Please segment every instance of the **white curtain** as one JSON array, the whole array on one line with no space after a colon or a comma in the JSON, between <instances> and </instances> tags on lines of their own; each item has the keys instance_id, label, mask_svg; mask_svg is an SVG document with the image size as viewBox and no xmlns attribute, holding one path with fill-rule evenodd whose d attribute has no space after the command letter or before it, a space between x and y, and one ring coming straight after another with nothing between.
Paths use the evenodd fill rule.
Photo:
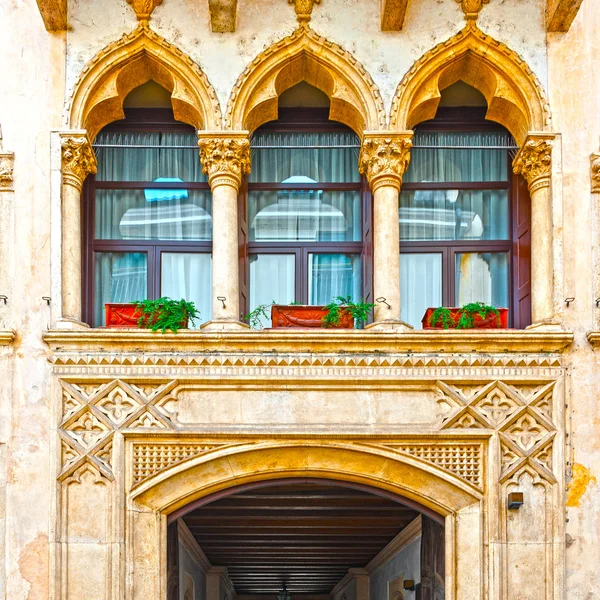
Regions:
<instances>
[{"instance_id":1,"label":"white curtain","mask_svg":"<svg viewBox=\"0 0 600 600\"><path fill-rule=\"evenodd\" d=\"M442 302L442 255L438 253L401 253L400 258L401 304L402 320L410 324L416 329L422 329L421 321L427 308L440 306Z\"/></svg>"},{"instance_id":2,"label":"white curtain","mask_svg":"<svg viewBox=\"0 0 600 600\"><path fill-rule=\"evenodd\" d=\"M361 280L360 255L342 254L310 254L309 256L308 295L310 304L319 305L325 305L331 303L336 297L351 297L355 302L361 298Z\"/></svg>"}]
</instances>

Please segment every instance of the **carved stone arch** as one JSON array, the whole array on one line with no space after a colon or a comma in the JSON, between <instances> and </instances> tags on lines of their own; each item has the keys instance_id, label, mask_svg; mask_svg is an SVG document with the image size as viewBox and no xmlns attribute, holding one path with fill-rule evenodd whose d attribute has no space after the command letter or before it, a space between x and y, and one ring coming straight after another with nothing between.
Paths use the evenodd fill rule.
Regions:
<instances>
[{"instance_id":1,"label":"carved stone arch","mask_svg":"<svg viewBox=\"0 0 600 600\"><path fill-rule=\"evenodd\" d=\"M216 94L203 71L192 59L152 30L147 25L141 24L131 32L105 47L85 66L75 86L67 111L69 126L73 129L86 129L91 141L107 123L124 118L123 103L128 92L152 79L170 92L175 118L199 129L219 130L222 126L222 114Z\"/></svg>"},{"instance_id":2,"label":"carved stone arch","mask_svg":"<svg viewBox=\"0 0 600 600\"><path fill-rule=\"evenodd\" d=\"M439 44L421 57L404 77L396 91L390 115L390 128L394 130L408 130L420 122L434 117L439 103L441 90L460 80L477 89L485 96L488 105L487 118L503 125L509 130L519 145L523 144L528 133L532 131L549 131L551 124L549 104L540 82L522 58L504 44L483 33L471 20L468 25L450 39Z\"/></svg>"},{"instance_id":3,"label":"carved stone arch","mask_svg":"<svg viewBox=\"0 0 600 600\"><path fill-rule=\"evenodd\" d=\"M190 503L234 487L257 482L298 477L324 479L364 485L397 495L423 506L442 516L453 514L480 501L482 496L459 478L443 471L435 466L392 451L387 448L330 441L303 441L283 441L273 440L235 444L176 465L156 475L131 491L130 500L151 510L171 514Z\"/></svg>"},{"instance_id":4,"label":"carved stone arch","mask_svg":"<svg viewBox=\"0 0 600 600\"><path fill-rule=\"evenodd\" d=\"M385 129L386 117L380 92L371 77L354 56L336 44L319 35L305 25L297 29L289 36L272 45L255 58L238 79L231 93L226 114L226 129L253 131L264 123L277 118L278 98L282 92L303 81L323 91L330 98L330 118L348 125L360 136L367 130Z\"/></svg>"}]
</instances>

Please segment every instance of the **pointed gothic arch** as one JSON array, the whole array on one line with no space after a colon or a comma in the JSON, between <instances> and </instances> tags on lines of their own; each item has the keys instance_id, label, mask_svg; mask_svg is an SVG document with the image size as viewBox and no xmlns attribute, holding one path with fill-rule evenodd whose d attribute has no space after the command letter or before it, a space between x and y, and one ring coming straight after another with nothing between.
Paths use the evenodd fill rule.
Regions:
<instances>
[{"instance_id":1,"label":"pointed gothic arch","mask_svg":"<svg viewBox=\"0 0 600 600\"><path fill-rule=\"evenodd\" d=\"M498 122L507 128L521 146L530 131L549 131L551 124L549 104L540 82L522 58L504 44L485 34L470 20L463 29L450 39L439 44L421 57L404 77L397 89L393 100L390 118L390 128L398 131L410 129L419 123L435 116L440 99L440 91L460 80L477 89L485 96L488 106L486 118Z\"/></svg>"},{"instance_id":2,"label":"pointed gothic arch","mask_svg":"<svg viewBox=\"0 0 600 600\"><path fill-rule=\"evenodd\" d=\"M137 28L101 50L84 68L75 86L68 109L69 126L73 129L85 129L92 140L101 129L111 122L124 118L123 101L130 91L152 79L171 93L171 101L175 118L199 129L219 130L222 126L222 114L217 96L207 77L192 59L145 25L141 24Z\"/></svg>"},{"instance_id":3,"label":"pointed gothic arch","mask_svg":"<svg viewBox=\"0 0 600 600\"><path fill-rule=\"evenodd\" d=\"M301 26L290 35L269 47L253 60L237 80L229 99L225 122L228 129L253 131L264 123L277 118L278 98L282 92L303 81L323 91L330 99L330 118L348 125L360 136L367 130L377 130L385 128L386 116L380 92L371 77L354 56L336 44L319 35L307 26Z\"/></svg>"}]
</instances>

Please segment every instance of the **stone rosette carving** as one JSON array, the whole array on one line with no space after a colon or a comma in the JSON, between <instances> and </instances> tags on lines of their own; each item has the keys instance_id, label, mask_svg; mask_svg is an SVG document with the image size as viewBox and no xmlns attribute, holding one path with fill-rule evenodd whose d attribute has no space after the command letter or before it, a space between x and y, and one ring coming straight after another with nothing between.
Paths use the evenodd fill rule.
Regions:
<instances>
[{"instance_id":1,"label":"stone rosette carving","mask_svg":"<svg viewBox=\"0 0 600 600\"><path fill-rule=\"evenodd\" d=\"M313 8L315 4L319 4L321 0L288 0L290 4L294 4L297 19L300 25L305 25L309 23L311 18Z\"/></svg>"},{"instance_id":2,"label":"stone rosette carving","mask_svg":"<svg viewBox=\"0 0 600 600\"><path fill-rule=\"evenodd\" d=\"M217 185L231 185L237 189L241 183L242 176L249 173L251 169L250 156L250 141L247 133L239 133L229 132L223 135L208 134L204 133L199 134L198 143L204 173L208 175L209 184L212 188Z\"/></svg>"},{"instance_id":3,"label":"stone rosette carving","mask_svg":"<svg viewBox=\"0 0 600 600\"><path fill-rule=\"evenodd\" d=\"M484 4L488 4L491 0L455 0L461 7L465 15L465 19L468 21L473 21L477 20L479 14Z\"/></svg>"},{"instance_id":4,"label":"stone rosette carving","mask_svg":"<svg viewBox=\"0 0 600 600\"><path fill-rule=\"evenodd\" d=\"M549 186L551 178L552 150L552 142L553 136L549 136L544 134L530 134L518 153L513 162L513 169L515 173L523 176L528 183L530 192L534 192L537 189Z\"/></svg>"},{"instance_id":5,"label":"stone rosette carving","mask_svg":"<svg viewBox=\"0 0 600 600\"><path fill-rule=\"evenodd\" d=\"M365 135L359 157L359 172L365 175L373 191L383 185L392 185L399 189L402 183L402 179L410 161L410 152L412 145L412 132L392 134Z\"/></svg>"},{"instance_id":6,"label":"stone rosette carving","mask_svg":"<svg viewBox=\"0 0 600 600\"><path fill-rule=\"evenodd\" d=\"M151 17L152 12L156 7L162 3L162 0L126 0L133 8L135 12L137 18L142 24L146 23L147 24Z\"/></svg>"},{"instance_id":7,"label":"stone rosette carving","mask_svg":"<svg viewBox=\"0 0 600 600\"><path fill-rule=\"evenodd\" d=\"M88 174L97 173L97 160L91 144L86 135L69 135L61 135L62 170L63 174L63 183L81 189L84 181Z\"/></svg>"},{"instance_id":8,"label":"stone rosette carving","mask_svg":"<svg viewBox=\"0 0 600 600\"><path fill-rule=\"evenodd\" d=\"M591 193L600 193L600 152L595 152L597 153L592 153L591 158L590 172L591 180Z\"/></svg>"}]
</instances>

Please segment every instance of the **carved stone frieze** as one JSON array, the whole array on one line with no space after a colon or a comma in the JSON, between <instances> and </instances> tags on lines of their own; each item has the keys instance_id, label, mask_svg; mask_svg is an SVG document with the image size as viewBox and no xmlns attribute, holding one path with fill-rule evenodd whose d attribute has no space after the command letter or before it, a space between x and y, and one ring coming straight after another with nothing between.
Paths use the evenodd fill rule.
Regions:
<instances>
[{"instance_id":1,"label":"carved stone frieze","mask_svg":"<svg viewBox=\"0 0 600 600\"><path fill-rule=\"evenodd\" d=\"M153 11L158 5L162 4L162 0L126 0L133 8L135 12L136 16L139 22L146 23L150 20Z\"/></svg>"},{"instance_id":2,"label":"carved stone frieze","mask_svg":"<svg viewBox=\"0 0 600 600\"><path fill-rule=\"evenodd\" d=\"M0 192L7 191L13 191L14 187L13 173L14 171L14 153L10 152L3 152L0 142Z\"/></svg>"},{"instance_id":3,"label":"carved stone frieze","mask_svg":"<svg viewBox=\"0 0 600 600\"><path fill-rule=\"evenodd\" d=\"M402 183L402 178L410 161L410 152L412 145L412 131L398 134L365 134L359 157L359 173L366 175L373 192L378 186L391 184L399 189Z\"/></svg>"},{"instance_id":4,"label":"carved stone frieze","mask_svg":"<svg viewBox=\"0 0 600 600\"><path fill-rule=\"evenodd\" d=\"M302 25L310 23L313 8L315 4L319 4L321 0L288 0L290 4L294 4L296 14L298 22Z\"/></svg>"},{"instance_id":5,"label":"carved stone frieze","mask_svg":"<svg viewBox=\"0 0 600 600\"><path fill-rule=\"evenodd\" d=\"M241 179L243 175L250 173L250 145L248 133L241 133L229 132L225 134L203 132L199 134L198 141L203 168L203 172L208 175L209 183L211 187L228 183L237 189L241 183Z\"/></svg>"},{"instance_id":6,"label":"carved stone frieze","mask_svg":"<svg viewBox=\"0 0 600 600\"><path fill-rule=\"evenodd\" d=\"M488 4L491 0L454 0L460 4L463 11L465 15L465 19L468 21L474 20L473 21L477 20L479 14L484 4Z\"/></svg>"},{"instance_id":7,"label":"carved stone frieze","mask_svg":"<svg viewBox=\"0 0 600 600\"><path fill-rule=\"evenodd\" d=\"M97 160L91 144L87 136L68 133L61 135L62 166L63 180L65 184L73 186L80 190L87 175L93 173L97 173Z\"/></svg>"},{"instance_id":8,"label":"carved stone frieze","mask_svg":"<svg viewBox=\"0 0 600 600\"><path fill-rule=\"evenodd\" d=\"M595 152L597 153L592 153L591 158L590 172L591 180L591 193L600 193L600 152Z\"/></svg>"},{"instance_id":9,"label":"carved stone frieze","mask_svg":"<svg viewBox=\"0 0 600 600\"><path fill-rule=\"evenodd\" d=\"M553 137L545 134L530 134L518 153L513 162L513 169L515 173L523 176L528 183L530 192L534 192L537 189L549 186L551 178L552 150L552 141Z\"/></svg>"}]
</instances>

